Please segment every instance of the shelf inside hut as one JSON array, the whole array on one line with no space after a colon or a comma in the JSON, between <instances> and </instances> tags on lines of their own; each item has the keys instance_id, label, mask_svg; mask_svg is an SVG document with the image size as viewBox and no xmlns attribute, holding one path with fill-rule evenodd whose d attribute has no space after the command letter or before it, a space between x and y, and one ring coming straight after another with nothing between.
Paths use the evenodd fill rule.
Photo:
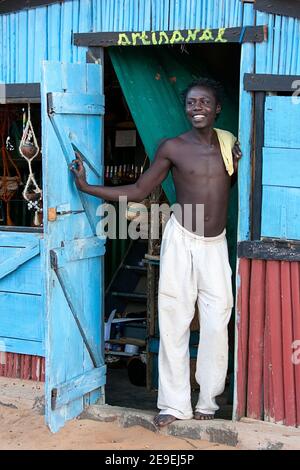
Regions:
<instances>
[{"instance_id":1,"label":"shelf inside hut","mask_svg":"<svg viewBox=\"0 0 300 470\"><path fill-rule=\"evenodd\" d=\"M37 217L35 217L35 211L27 206L29 202L24 198L23 194L29 175L29 166L27 161L21 154L19 148L28 117L28 103L0 104L0 130L1 144L0 167L0 231L35 231L40 232L43 230L42 219L42 212L39 212ZM31 160L32 171L36 182L39 188L42 188L42 160L41 137L41 108L39 103L30 103L30 116L32 125L39 149L37 156ZM39 194L35 192L35 188L31 185L28 192L30 199L35 200L39 199ZM39 201L39 208L42 209L42 203Z\"/></svg>"}]
</instances>

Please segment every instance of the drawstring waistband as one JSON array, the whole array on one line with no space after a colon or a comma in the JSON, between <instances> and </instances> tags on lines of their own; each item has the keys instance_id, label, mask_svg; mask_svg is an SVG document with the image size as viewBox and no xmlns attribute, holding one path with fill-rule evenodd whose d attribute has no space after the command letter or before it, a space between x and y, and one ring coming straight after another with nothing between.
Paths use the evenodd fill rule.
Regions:
<instances>
[{"instance_id":1,"label":"drawstring waistband","mask_svg":"<svg viewBox=\"0 0 300 470\"><path fill-rule=\"evenodd\" d=\"M169 223L172 223L175 229L181 232L181 234L189 238L197 239L197 240L205 242L213 242L220 241L224 239L226 235L226 229L224 229L222 233L214 237L207 237L201 236L189 231L180 224L173 213L170 218Z\"/></svg>"}]
</instances>

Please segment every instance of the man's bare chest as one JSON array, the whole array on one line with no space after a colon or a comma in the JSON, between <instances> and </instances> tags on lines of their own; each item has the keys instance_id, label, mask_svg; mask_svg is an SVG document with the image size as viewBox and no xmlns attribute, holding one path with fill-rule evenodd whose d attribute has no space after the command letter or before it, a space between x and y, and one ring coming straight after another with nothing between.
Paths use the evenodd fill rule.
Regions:
<instances>
[{"instance_id":1,"label":"man's bare chest","mask_svg":"<svg viewBox=\"0 0 300 470\"><path fill-rule=\"evenodd\" d=\"M226 178L227 174L220 149L213 147L215 148L196 149L198 150L191 149L187 149L183 152L179 152L174 155L173 166L175 172L183 177L194 178Z\"/></svg>"}]
</instances>

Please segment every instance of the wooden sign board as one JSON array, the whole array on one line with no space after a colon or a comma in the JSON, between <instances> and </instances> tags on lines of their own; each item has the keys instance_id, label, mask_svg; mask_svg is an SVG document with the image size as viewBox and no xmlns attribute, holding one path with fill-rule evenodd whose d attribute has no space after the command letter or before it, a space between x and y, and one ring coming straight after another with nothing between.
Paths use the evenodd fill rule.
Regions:
<instances>
[{"instance_id":1,"label":"wooden sign board","mask_svg":"<svg viewBox=\"0 0 300 470\"><path fill-rule=\"evenodd\" d=\"M104 47L111 46L125 46L168 45L180 44L231 43L260 42L267 40L267 26L248 26L244 27L211 29L210 28L202 29L174 30L170 31L151 31L129 32L108 32L80 33L74 34L74 44L78 46L84 46L95 47L100 46Z\"/></svg>"}]
</instances>

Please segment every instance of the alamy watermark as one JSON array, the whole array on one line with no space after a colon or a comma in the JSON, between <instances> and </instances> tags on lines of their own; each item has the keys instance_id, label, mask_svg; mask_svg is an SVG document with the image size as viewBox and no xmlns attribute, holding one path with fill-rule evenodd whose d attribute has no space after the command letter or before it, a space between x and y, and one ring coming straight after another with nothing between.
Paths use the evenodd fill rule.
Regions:
<instances>
[{"instance_id":1,"label":"alamy watermark","mask_svg":"<svg viewBox=\"0 0 300 470\"><path fill-rule=\"evenodd\" d=\"M0 104L6 104L6 85L4 83L0 82Z\"/></svg>"},{"instance_id":2,"label":"alamy watermark","mask_svg":"<svg viewBox=\"0 0 300 470\"><path fill-rule=\"evenodd\" d=\"M295 350L292 355L291 360L292 358L292 363L295 365L300 365L300 340L295 340L292 344L292 349Z\"/></svg>"},{"instance_id":3,"label":"alamy watermark","mask_svg":"<svg viewBox=\"0 0 300 470\"><path fill-rule=\"evenodd\" d=\"M95 214L101 218L97 225L96 232L99 239L125 239L129 238L133 240L150 238L154 240L159 240L167 222L173 213L176 219L186 230L199 236L204 236L204 204L199 204L195 205L189 204L180 205L176 203L171 206L167 204L160 204L154 203L147 207L141 203L134 203L128 204L127 196L120 196L118 203L118 211L115 204L105 203L99 205Z\"/></svg>"},{"instance_id":4,"label":"alamy watermark","mask_svg":"<svg viewBox=\"0 0 300 470\"><path fill-rule=\"evenodd\" d=\"M292 103L296 105L300 104L300 80L294 80L292 84L292 89L295 90L293 94L292 95Z\"/></svg>"}]
</instances>

